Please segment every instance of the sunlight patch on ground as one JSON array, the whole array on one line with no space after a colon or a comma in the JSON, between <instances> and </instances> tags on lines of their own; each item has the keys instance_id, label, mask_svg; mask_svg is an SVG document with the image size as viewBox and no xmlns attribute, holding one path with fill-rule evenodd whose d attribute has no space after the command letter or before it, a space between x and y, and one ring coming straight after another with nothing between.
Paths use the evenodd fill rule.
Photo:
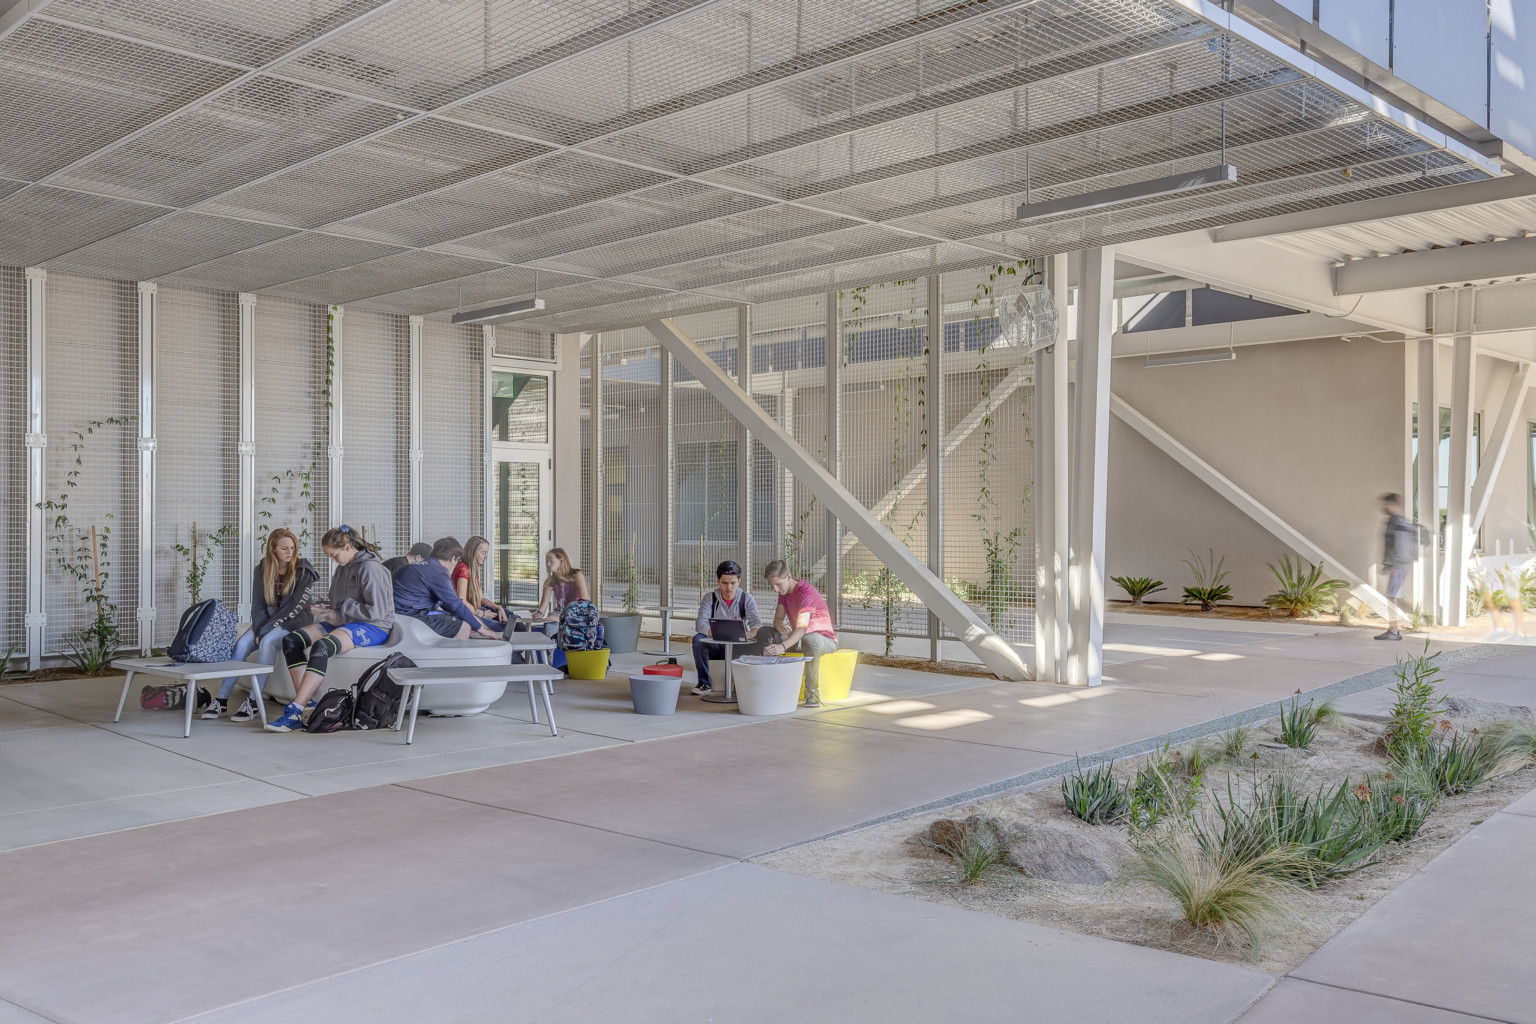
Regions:
<instances>
[{"instance_id":1,"label":"sunlight patch on ground","mask_svg":"<svg viewBox=\"0 0 1536 1024\"><path fill-rule=\"evenodd\" d=\"M931 703L917 700L897 700L870 706L865 710L875 713L887 715L894 715L933 709L937 706Z\"/></svg>"},{"instance_id":2,"label":"sunlight patch on ground","mask_svg":"<svg viewBox=\"0 0 1536 1024\"><path fill-rule=\"evenodd\" d=\"M922 715L900 720L897 724L904 727L929 731L940 731L990 720L995 716L977 709L965 709L961 708L928 715Z\"/></svg>"},{"instance_id":3,"label":"sunlight patch on ground","mask_svg":"<svg viewBox=\"0 0 1536 1024\"><path fill-rule=\"evenodd\" d=\"M1155 657L1177 657L1199 655L1199 649L1179 648L1140 644L1105 642L1102 650L1121 653L1138 654Z\"/></svg>"},{"instance_id":4,"label":"sunlight patch on ground","mask_svg":"<svg viewBox=\"0 0 1536 1024\"><path fill-rule=\"evenodd\" d=\"M1102 696L1110 692L1112 688L1103 686L1079 688L1066 692L1039 697L1018 699L1019 704L1029 707L1038 708L1050 708L1069 704Z\"/></svg>"},{"instance_id":5,"label":"sunlight patch on ground","mask_svg":"<svg viewBox=\"0 0 1536 1024\"><path fill-rule=\"evenodd\" d=\"M1226 662L1231 661L1242 660L1246 657L1240 654L1216 652L1210 652L1201 654L1195 656L1195 660L1211 662Z\"/></svg>"}]
</instances>

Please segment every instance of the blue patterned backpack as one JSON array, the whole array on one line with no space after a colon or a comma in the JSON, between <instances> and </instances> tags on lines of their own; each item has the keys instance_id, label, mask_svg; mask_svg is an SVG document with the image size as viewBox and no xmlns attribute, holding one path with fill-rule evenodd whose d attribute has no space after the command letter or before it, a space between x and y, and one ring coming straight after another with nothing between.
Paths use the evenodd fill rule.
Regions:
<instances>
[{"instance_id":1,"label":"blue patterned backpack","mask_svg":"<svg viewBox=\"0 0 1536 1024\"><path fill-rule=\"evenodd\" d=\"M181 617L177 631L167 651L170 658L177 663L215 663L231 660L238 627L236 616L217 599L207 599L188 608Z\"/></svg>"},{"instance_id":2,"label":"blue patterned backpack","mask_svg":"<svg viewBox=\"0 0 1536 1024\"><path fill-rule=\"evenodd\" d=\"M567 605L561 613L559 628L556 637L556 646L562 650L596 650L601 648L602 640L599 625L599 613L594 603L589 600L576 600Z\"/></svg>"}]
</instances>

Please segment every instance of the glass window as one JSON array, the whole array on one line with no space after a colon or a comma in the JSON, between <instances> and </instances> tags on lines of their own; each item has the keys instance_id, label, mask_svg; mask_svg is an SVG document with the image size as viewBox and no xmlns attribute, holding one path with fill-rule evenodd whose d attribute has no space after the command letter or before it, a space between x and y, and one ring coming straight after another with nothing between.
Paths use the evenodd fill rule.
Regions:
<instances>
[{"instance_id":1,"label":"glass window","mask_svg":"<svg viewBox=\"0 0 1536 1024\"><path fill-rule=\"evenodd\" d=\"M549 381L547 376L498 371L493 373L492 394L492 420L494 440L525 443L543 444L548 442L548 401Z\"/></svg>"}]
</instances>

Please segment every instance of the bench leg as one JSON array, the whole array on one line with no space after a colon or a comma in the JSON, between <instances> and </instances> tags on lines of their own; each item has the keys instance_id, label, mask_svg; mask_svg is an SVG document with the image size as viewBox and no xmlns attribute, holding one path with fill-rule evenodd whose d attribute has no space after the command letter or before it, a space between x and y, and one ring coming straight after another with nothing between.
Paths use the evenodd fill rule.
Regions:
<instances>
[{"instance_id":1,"label":"bench leg","mask_svg":"<svg viewBox=\"0 0 1536 1024\"><path fill-rule=\"evenodd\" d=\"M127 671L125 680L116 713L113 719L114 723L119 722L131 685L135 672L131 669Z\"/></svg>"},{"instance_id":2,"label":"bench leg","mask_svg":"<svg viewBox=\"0 0 1536 1024\"><path fill-rule=\"evenodd\" d=\"M416 685L413 689L407 738L408 745L413 742L414 729L419 709L420 697L424 686Z\"/></svg>"},{"instance_id":3,"label":"bench leg","mask_svg":"<svg viewBox=\"0 0 1536 1024\"><path fill-rule=\"evenodd\" d=\"M397 716L394 725L394 730L397 732L401 730L407 708L410 702L412 686L405 686L403 690L400 703L397 709Z\"/></svg>"},{"instance_id":4,"label":"bench leg","mask_svg":"<svg viewBox=\"0 0 1536 1024\"><path fill-rule=\"evenodd\" d=\"M194 711L196 707L199 688L197 681L187 679L187 686L185 706L184 738L190 738L190 729Z\"/></svg>"},{"instance_id":5,"label":"bench leg","mask_svg":"<svg viewBox=\"0 0 1536 1024\"><path fill-rule=\"evenodd\" d=\"M248 677L253 697L257 705L261 723L264 729L267 722L264 705L265 699L262 690L262 676L254 674Z\"/></svg>"},{"instance_id":6,"label":"bench leg","mask_svg":"<svg viewBox=\"0 0 1536 1024\"><path fill-rule=\"evenodd\" d=\"M541 682L540 686L543 696L546 711L552 736L558 736L557 732L551 703L552 683L546 680Z\"/></svg>"},{"instance_id":7,"label":"bench leg","mask_svg":"<svg viewBox=\"0 0 1536 1024\"><path fill-rule=\"evenodd\" d=\"M529 679L527 689L528 697L530 705L530 711L533 723L537 724L539 721L533 681Z\"/></svg>"}]
</instances>

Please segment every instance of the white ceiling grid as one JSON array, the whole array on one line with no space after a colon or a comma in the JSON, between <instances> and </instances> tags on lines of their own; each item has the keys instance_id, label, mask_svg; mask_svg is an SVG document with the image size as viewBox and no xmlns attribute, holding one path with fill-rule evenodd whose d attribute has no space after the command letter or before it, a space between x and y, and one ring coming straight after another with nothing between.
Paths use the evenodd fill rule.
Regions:
<instances>
[{"instance_id":1,"label":"white ceiling grid","mask_svg":"<svg viewBox=\"0 0 1536 1024\"><path fill-rule=\"evenodd\" d=\"M0 44L0 262L428 314L539 293L547 309L521 325L554 331L620 326L638 320L1147 237L1485 177L1486 172L1166 0L265 0L53 0ZM1236 185L1019 223L1015 207L1208 166L1224 158L1240 167Z\"/></svg>"}]
</instances>

